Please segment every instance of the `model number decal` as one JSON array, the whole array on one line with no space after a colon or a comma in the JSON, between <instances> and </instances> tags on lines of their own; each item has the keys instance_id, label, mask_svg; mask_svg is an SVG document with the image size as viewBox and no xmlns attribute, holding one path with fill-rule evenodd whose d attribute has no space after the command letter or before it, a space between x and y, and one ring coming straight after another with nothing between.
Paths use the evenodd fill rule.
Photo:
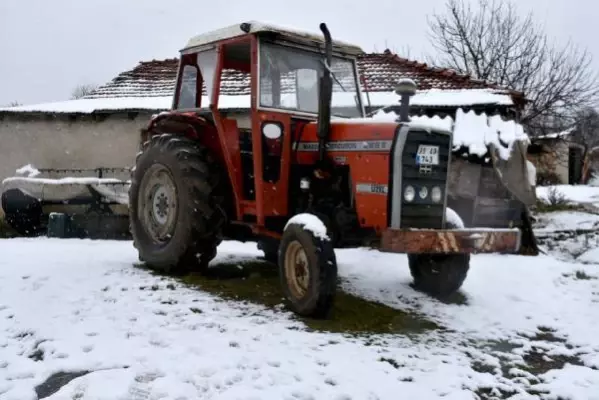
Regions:
<instances>
[{"instance_id":1,"label":"model number decal","mask_svg":"<svg viewBox=\"0 0 599 400\"><path fill-rule=\"evenodd\" d=\"M385 195L388 193L388 186L383 184L369 183L360 183L356 184L356 192L359 193L382 194Z\"/></svg>"},{"instance_id":2,"label":"model number decal","mask_svg":"<svg viewBox=\"0 0 599 400\"><path fill-rule=\"evenodd\" d=\"M354 141L331 141L325 145L327 151L389 151L391 148L392 140L374 140L376 141L369 140L365 141L361 140L356 140ZM293 148L299 151L318 151L318 142L300 142L299 144L295 143Z\"/></svg>"}]
</instances>

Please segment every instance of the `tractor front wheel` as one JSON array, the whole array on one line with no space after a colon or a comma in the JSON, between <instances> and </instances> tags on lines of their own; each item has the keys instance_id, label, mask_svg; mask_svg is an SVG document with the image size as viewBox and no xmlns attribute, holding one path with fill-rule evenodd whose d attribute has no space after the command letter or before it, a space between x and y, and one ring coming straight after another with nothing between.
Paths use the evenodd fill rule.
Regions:
<instances>
[{"instance_id":1,"label":"tractor front wheel","mask_svg":"<svg viewBox=\"0 0 599 400\"><path fill-rule=\"evenodd\" d=\"M303 224L291 221L287 226L281 238L278 259L281 282L285 296L289 302L292 310L299 315L317 318L326 318L329 314L335 299L337 275L337 267L335 254L332 244L329 239L315 233L311 230L305 228Z\"/></svg>"},{"instance_id":2,"label":"tractor front wheel","mask_svg":"<svg viewBox=\"0 0 599 400\"><path fill-rule=\"evenodd\" d=\"M450 296L460 289L468 274L470 263L470 254L425 254L408 254L408 259L410 271L414 280L413 284L414 288L437 298L445 298ZM459 229L464 227L463 221L454 211L448 208L447 215L451 217L451 221L447 221L447 227L451 229Z\"/></svg>"},{"instance_id":3,"label":"tractor front wheel","mask_svg":"<svg viewBox=\"0 0 599 400\"><path fill-rule=\"evenodd\" d=\"M409 269L414 280L413 284L414 288L437 298L445 298L452 295L460 289L467 276L469 268L470 254L408 254Z\"/></svg>"},{"instance_id":4,"label":"tractor front wheel","mask_svg":"<svg viewBox=\"0 0 599 400\"><path fill-rule=\"evenodd\" d=\"M206 148L191 140L173 135L160 135L152 137L138 157L132 176L129 197L130 224L135 248L139 251L139 258L151 268L168 272L182 273L187 271L204 269L215 256L217 247L221 241L221 230L225 221L225 213L221 205L222 199L218 192L220 182L218 168Z\"/></svg>"}]
</instances>

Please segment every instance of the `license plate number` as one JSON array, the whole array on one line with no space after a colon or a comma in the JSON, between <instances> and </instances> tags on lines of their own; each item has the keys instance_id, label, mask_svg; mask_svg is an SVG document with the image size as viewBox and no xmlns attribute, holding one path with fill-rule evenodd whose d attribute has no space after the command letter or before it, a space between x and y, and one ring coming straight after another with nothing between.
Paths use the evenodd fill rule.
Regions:
<instances>
[{"instance_id":1,"label":"license plate number","mask_svg":"<svg viewBox=\"0 0 599 400\"><path fill-rule=\"evenodd\" d=\"M423 145L419 145L418 150L416 156L416 165L439 165L439 146Z\"/></svg>"}]
</instances>

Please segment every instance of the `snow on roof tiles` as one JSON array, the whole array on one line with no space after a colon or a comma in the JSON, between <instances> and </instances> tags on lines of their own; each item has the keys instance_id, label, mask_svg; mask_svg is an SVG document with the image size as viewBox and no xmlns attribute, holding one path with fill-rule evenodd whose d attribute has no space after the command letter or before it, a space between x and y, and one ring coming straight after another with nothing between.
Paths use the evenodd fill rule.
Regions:
<instances>
[{"instance_id":1,"label":"snow on roof tiles","mask_svg":"<svg viewBox=\"0 0 599 400\"><path fill-rule=\"evenodd\" d=\"M403 78L411 78L417 83L419 91L434 89L451 90L476 89L498 90L508 93L503 88L456 73L450 70L429 67L425 64L405 59L386 51L387 52L365 54L358 57L358 67L362 80L361 84L363 90L371 92L393 92L398 81ZM178 59L142 61L134 69L122 73L110 82L99 88L87 98L110 97L150 97L171 96L174 89L177 71ZM249 74L232 71L226 71L223 75L221 93L234 95L241 94L249 94Z\"/></svg>"},{"instance_id":2,"label":"snow on roof tiles","mask_svg":"<svg viewBox=\"0 0 599 400\"><path fill-rule=\"evenodd\" d=\"M513 104L513 97L522 95L479 80L475 80L446 69L433 68L421 63L402 58L388 51L382 53L363 54L357 58L361 81L362 90L369 93L363 98L366 105L369 99L372 106L388 106L398 104L399 97L394 93L395 86L401 78L410 78L418 84L418 92L411 100L411 104L419 106L438 106L499 105L509 106ZM162 60L156 60L141 62L133 69L120 74L110 82L101 86L83 99L36 105L30 105L1 109L6 112L38 112L87 113L113 110L162 110L170 108L177 74L178 58ZM233 71L224 71L222 81L221 94L232 100L225 103L233 105L247 102L233 101L235 96L250 95L249 74ZM202 93L206 95L205 85Z\"/></svg>"}]
</instances>

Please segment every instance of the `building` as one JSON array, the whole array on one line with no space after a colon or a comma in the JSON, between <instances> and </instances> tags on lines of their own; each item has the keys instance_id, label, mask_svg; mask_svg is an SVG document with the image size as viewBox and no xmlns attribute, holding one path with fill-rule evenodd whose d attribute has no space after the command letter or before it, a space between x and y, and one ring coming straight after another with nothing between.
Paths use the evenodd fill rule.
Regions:
<instances>
[{"instance_id":1,"label":"building","mask_svg":"<svg viewBox=\"0 0 599 400\"><path fill-rule=\"evenodd\" d=\"M551 185L560 184L575 185L588 183L589 177L585 175L585 169L591 166L584 166L588 162L593 161L593 169L595 172L597 168L594 154L585 154L585 147L575 140L576 131L572 128L564 131L531 138L531 142L528 148L528 158L537 168L537 183L540 185ZM588 156L593 156L592 159Z\"/></svg>"},{"instance_id":2,"label":"building","mask_svg":"<svg viewBox=\"0 0 599 400\"><path fill-rule=\"evenodd\" d=\"M585 148L580 144L573 141L574 129L570 129L565 131L536 137L532 138L528 150L528 159L537 167L537 183L541 185L564 184L577 184L586 183L587 179L583 176Z\"/></svg>"},{"instance_id":3,"label":"building","mask_svg":"<svg viewBox=\"0 0 599 400\"><path fill-rule=\"evenodd\" d=\"M171 107L177 71L177 59L143 61L130 71L124 72L83 99L0 109L0 138L3 144L0 150L0 178L12 176L17 168L30 163L39 168L87 168L132 166L137 152L140 130L147 124L152 115ZM405 59L387 51L382 53L363 54L358 60L364 102L368 113L378 118L395 119L399 104L394 89L400 78L411 78L418 86L418 92L410 101L410 111L415 121L423 118L454 130L455 154L471 160L477 157L489 166L486 143L499 143L498 139L511 132L512 137L524 134L516 120L525 102L523 95L444 69L432 68L422 63ZM482 181L497 181L492 168L470 167L472 174L465 174L463 168L453 176L463 181L458 187L469 188L463 196L469 196L466 208L476 209L479 201L488 210L484 219L476 222L475 212L465 218L474 225L492 220L503 224L512 218L496 210L514 210L504 202L514 201L500 185L494 184L492 192L478 196L478 188ZM249 108L249 76L238 72L224 73L222 80L220 108Z\"/></svg>"}]
</instances>

